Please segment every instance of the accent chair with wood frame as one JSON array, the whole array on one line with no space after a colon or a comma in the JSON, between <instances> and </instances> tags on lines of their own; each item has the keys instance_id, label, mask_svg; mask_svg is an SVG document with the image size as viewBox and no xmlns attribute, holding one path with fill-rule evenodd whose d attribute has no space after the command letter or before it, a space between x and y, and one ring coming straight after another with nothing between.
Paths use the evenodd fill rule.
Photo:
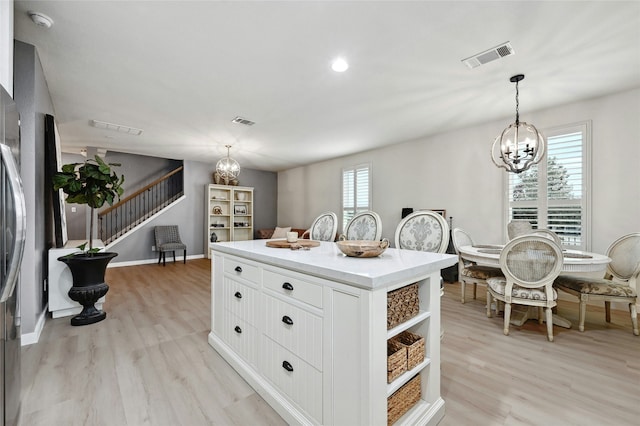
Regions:
<instances>
[{"instance_id":1,"label":"accent chair with wood frame","mask_svg":"<svg viewBox=\"0 0 640 426\"><path fill-rule=\"evenodd\" d=\"M428 210L420 210L412 213L401 220L396 229L395 234L395 248L438 253L445 253L447 249L449 241L449 226L443 216L435 212Z\"/></svg>"},{"instance_id":2,"label":"accent chair with wood frame","mask_svg":"<svg viewBox=\"0 0 640 426\"><path fill-rule=\"evenodd\" d=\"M531 223L529 221L520 219L514 219L509 222L507 226L507 232L509 241L510 240L518 236L525 235L531 233L533 230Z\"/></svg>"},{"instance_id":3,"label":"accent chair with wood frame","mask_svg":"<svg viewBox=\"0 0 640 426\"><path fill-rule=\"evenodd\" d=\"M491 305L493 299L504 302L504 314L503 331L505 335L509 335L509 326L511 318L512 304L538 307L538 320L541 325L543 321L542 309L545 309L548 341L553 341L553 328L552 309L557 303L557 293L553 286L554 281L561 271L563 264L563 257L562 248L554 241L546 237L531 235L523 235L513 239L505 246L500 255L500 264L504 277L495 277L487 279L487 316L492 318Z\"/></svg>"},{"instance_id":4,"label":"accent chair with wood frame","mask_svg":"<svg viewBox=\"0 0 640 426\"><path fill-rule=\"evenodd\" d=\"M335 241L336 237L338 223L337 220L337 216L334 212L328 211L327 212L321 213L314 221L309 229L302 234L301 238L307 237L311 240L322 241Z\"/></svg>"},{"instance_id":5,"label":"accent chair with wood frame","mask_svg":"<svg viewBox=\"0 0 640 426\"><path fill-rule=\"evenodd\" d=\"M475 263L462 258L459 251L459 247L475 244L469 234L460 228L454 228L452 232L453 243L455 251L459 258L458 265L458 274L461 285L461 303L465 304L466 284L473 284L473 299L476 299L477 284L487 286L486 280L492 277L502 277L503 275L500 268L478 265Z\"/></svg>"},{"instance_id":6,"label":"accent chair with wood frame","mask_svg":"<svg viewBox=\"0 0 640 426\"><path fill-rule=\"evenodd\" d=\"M347 240L363 240L380 241L382 234L382 222L379 215L372 211L365 211L356 214L347 224L341 237Z\"/></svg>"},{"instance_id":7,"label":"accent chair with wood frame","mask_svg":"<svg viewBox=\"0 0 640 426\"><path fill-rule=\"evenodd\" d=\"M573 276L560 276L555 281L555 287L579 298L579 330L583 333L586 314L587 301L598 300L605 302L605 316L606 322L611 322L610 307L611 302L619 302L628 304L631 318L633 332L636 336L640 335L638 325L636 304L640 272L640 233L631 233L620 238L613 243L607 251L607 256L611 258L611 262L607 266L607 273L603 279L596 279Z\"/></svg>"}]
</instances>

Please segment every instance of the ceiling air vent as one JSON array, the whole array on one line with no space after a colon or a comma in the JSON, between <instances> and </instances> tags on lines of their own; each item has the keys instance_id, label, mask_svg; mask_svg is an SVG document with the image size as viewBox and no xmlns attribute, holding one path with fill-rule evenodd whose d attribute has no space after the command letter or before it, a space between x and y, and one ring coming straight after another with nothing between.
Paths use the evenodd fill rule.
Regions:
<instances>
[{"instance_id":1,"label":"ceiling air vent","mask_svg":"<svg viewBox=\"0 0 640 426\"><path fill-rule=\"evenodd\" d=\"M142 129L135 128L128 126L95 120L91 120L90 125L97 128L119 132L138 136L144 133Z\"/></svg>"},{"instance_id":2,"label":"ceiling air vent","mask_svg":"<svg viewBox=\"0 0 640 426\"><path fill-rule=\"evenodd\" d=\"M502 44L470 57L462 60L465 65L471 69L475 68L479 66L503 57L508 56L515 54L516 53L508 41Z\"/></svg>"},{"instance_id":3,"label":"ceiling air vent","mask_svg":"<svg viewBox=\"0 0 640 426\"><path fill-rule=\"evenodd\" d=\"M256 124L252 121L238 116L231 121L234 123L241 124L249 126Z\"/></svg>"}]
</instances>

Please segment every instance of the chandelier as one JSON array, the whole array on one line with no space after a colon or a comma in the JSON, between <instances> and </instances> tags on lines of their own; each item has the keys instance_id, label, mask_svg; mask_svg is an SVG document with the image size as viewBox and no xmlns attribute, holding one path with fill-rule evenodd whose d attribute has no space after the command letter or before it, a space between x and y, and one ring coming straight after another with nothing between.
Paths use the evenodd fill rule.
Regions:
<instances>
[{"instance_id":1,"label":"chandelier","mask_svg":"<svg viewBox=\"0 0 640 426\"><path fill-rule=\"evenodd\" d=\"M526 77L521 73L510 78L511 83L516 83L516 116L515 123L510 124L494 141L492 147L492 160L497 167L503 168L510 172L518 174L527 170L534 164L539 163L544 156L545 150L545 140L543 135L537 130L535 126L519 120L519 114L518 83Z\"/></svg>"},{"instance_id":2,"label":"chandelier","mask_svg":"<svg viewBox=\"0 0 640 426\"><path fill-rule=\"evenodd\" d=\"M219 160L216 165L216 171L220 176L223 180L230 181L237 178L240 173L241 169L239 163L235 160L230 157L229 152L231 145L224 145L227 149L227 156Z\"/></svg>"}]
</instances>

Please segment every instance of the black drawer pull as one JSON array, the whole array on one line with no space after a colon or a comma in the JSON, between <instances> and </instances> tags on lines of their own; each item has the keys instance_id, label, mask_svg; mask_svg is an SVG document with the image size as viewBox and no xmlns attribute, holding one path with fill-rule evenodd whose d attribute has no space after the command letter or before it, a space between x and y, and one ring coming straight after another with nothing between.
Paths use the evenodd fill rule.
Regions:
<instances>
[{"instance_id":1,"label":"black drawer pull","mask_svg":"<svg viewBox=\"0 0 640 426\"><path fill-rule=\"evenodd\" d=\"M284 282L282 286L283 289L291 291L295 289L294 288L289 282Z\"/></svg>"},{"instance_id":2,"label":"black drawer pull","mask_svg":"<svg viewBox=\"0 0 640 426\"><path fill-rule=\"evenodd\" d=\"M237 292L233 295L237 298L240 299L242 298L242 294L239 292Z\"/></svg>"},{"instance_id":3,"label":"black drawer pull","mask_svg":"<svg viewBox=\"0 0 640 426\"><path fill-rule=\"evenodd\" d=\"M293 372L293 367L287 360L283 361L282 366L284 369L290 372Z\"/></svg>"},{"instance_id":4,"label":"black drawer pull","mask_svg":"<svg viewBox=\"0 0 640 426\"><path fill-rule=\"evenodd\" d=\"M239 273L241 273L242 272L242 268L240 266L236 266L235 271Z\"/></svg>"},{"instance_id":5,"label":"black drawer pull","mask_svg":"<svg viewBox=\"0 0 640 426\"><path fill-rule=\"evenodd\" d=\"M289 325L293 325L293 321L290 317L285 315L285 316L282 317L282 322Z\"/></svg>"},{"instance_id":6,"label":"black drawer pull","mask_svg":"<svg viewBox=\"0 0 640 426\"><path fill-rule=\"evenodd\" d=\"M241 332L242 334L242 329L238 326L237 325L234 329L236 332L240 334Z\"/></svg>"}]
</instances>

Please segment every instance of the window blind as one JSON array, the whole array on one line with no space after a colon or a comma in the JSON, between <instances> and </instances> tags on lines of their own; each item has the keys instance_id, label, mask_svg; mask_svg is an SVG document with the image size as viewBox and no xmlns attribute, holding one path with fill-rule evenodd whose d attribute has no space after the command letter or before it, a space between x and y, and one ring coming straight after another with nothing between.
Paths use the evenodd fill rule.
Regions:
<instances>
[{"instance_id":1,"label":"window blind","mask_svg":"<svg viewBox=\"0 0 640 426\"><path fill-rule=\"evenodd\" d=\"M371 209L370 196L371 192L370 181L370 166L365 164L343 169L343 187L342 191L343 195L343 230L346 225L354 216L357 213Z\"/></svg>"},{"instance_id":2,"label":"window blind","mask_svg":"<svg viewBox=\"0 0 640 426\"><path fill-rule=\"evenodd\" d=\"M581 249L586 249L585 226L587 212L586 173L586 143L588 136L586 123L578 126L569 126L551 130L547 139L547 150L545 160L520 174L509 174L508 181L509 219L525 219L532 223L533 227L550 229L558 234L563 242L563 246Z\"/></svg>"}]
</instances>

